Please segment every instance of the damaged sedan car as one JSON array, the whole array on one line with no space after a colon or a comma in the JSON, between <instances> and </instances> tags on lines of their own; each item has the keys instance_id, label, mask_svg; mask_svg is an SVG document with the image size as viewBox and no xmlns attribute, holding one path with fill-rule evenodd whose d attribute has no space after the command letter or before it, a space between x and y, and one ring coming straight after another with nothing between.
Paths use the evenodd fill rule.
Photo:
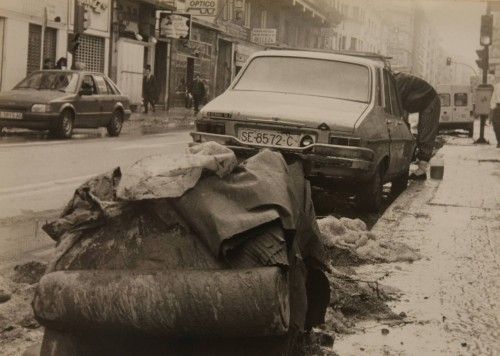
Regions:
<instances>
[{"instance_id":1,"label":"damaged sedan car","mask_svg":"<svg viewBox=\"0 0 500 356\"><path fill-rule=\"evenodd\" d=\"M328 189L347 191L356 195L359 207L368 211L377 211L381 208L383 185L388 182L392 182L392 191L398 193L406 188L415 141L405 121L392 73L385 57L376 54L356 52L346 53L333 53L293 50L267 50L253 55L227 90L203 108L200 119L196 120L196 131L192 135L194 142L216 141L229 147L242 156L251 156L263 148L275 149L286 155L298 156L304 161L307 175L313 185Z\"/></svg>"}]
</instances>

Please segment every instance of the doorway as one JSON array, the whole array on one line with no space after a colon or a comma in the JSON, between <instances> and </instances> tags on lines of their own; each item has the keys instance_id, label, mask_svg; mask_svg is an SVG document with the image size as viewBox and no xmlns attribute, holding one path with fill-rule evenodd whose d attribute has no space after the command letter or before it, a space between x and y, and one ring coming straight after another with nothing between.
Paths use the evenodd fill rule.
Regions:
<instances>
[{"instance_id":1,"label":"doorway","mask_svg":"<svg viewBox=\"0 0 500 356\"><path fill-rule=\"evenodd\" d=\"M188 57L187 60L186 79L186 87L190 93L192 91L194 78L194 71L195 65L194 58L192 58Z\"/></svg>"},{"instance_id":2,"label":"doorway","mask_svg":"<svg viewBox=\"0 0 500 356\"><path fill-rule=\"evenodd\" d=\"M218 48L219 52L217 60L217 71L216 86L216 90L215 94L217 96L224 92L229 86L231 82L232 78L231 79L232 72L231 68L232 64L232 43L221 39L219 39L218 44Z\"/></svg>"},{"instance_id":3,"label":"doorway","mask_svg":"<svg viewBox=\"0 0 500 356\"><path fill-rule=\"evenodd\" d=\"M167 96L168 70L167 66L168 60L168 42L158 41L156 45L155 52L155 66L154 64L155 71L155 75L157 88L158 100L158 104L165 105Z\"/></svg>"}]
</instances>

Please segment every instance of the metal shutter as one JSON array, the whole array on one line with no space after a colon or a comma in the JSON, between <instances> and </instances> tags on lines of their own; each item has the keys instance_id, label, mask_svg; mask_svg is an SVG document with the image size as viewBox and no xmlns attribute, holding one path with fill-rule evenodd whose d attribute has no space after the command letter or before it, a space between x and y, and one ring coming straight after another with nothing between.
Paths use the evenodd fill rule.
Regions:
<instances>
[{"instance_id":1,"label":"metal shutter","mask_svg":"<svg viewBox=\"0 0 500 356\"><path fill-rule=\"evenodd\" d=\"M29 27L28 50L27 65L27 73L40 69L40 60L41 40L41 36L42 28L40 25L30 24ZM45 33L44 49L44 53L43 58L49 58L53 64L55 64L56 58L57 30L50 28L46 28Z\"/></svg>"},{"instance_id":2,"label":"metal shutter","mask_svg":"<svg viewBox=\"0 0 500 356\"><path fill-rule=\"evenodd\" d=\"M99 72L104 73L105 43L104 38L95 36L87 35L81 35L80 38L80 45L77 51L76 56L76 61L80 62L85 64L85 69L91 71Z\"/></svg>"}]
</instances>

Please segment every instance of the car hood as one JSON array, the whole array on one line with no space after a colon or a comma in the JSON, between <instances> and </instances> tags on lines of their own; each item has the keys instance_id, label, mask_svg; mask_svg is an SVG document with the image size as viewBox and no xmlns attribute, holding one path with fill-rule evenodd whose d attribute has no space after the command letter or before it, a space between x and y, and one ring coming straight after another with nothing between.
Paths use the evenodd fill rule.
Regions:
<instances>
[{"instance_id":1,"label":"car hood","mask_svg":"<svg viewBox=\"0 0 500 356\"><path fill-rule=\"evenodd\" d=\"M316 128L323 123L327 124L331 130L352 131L357 121L367 108L369 104L345 100L323 97L291 94L254 91L243 91L229 90L212 101L203 108L203 112L213 112L232 113L234 118L240 116L247 119L272 119L276 121L293 122L299 122L311 128Z\"/></svg>"},{"instance_id":2,"label":"car hood","mask_svg":"<svg viewBox=\"0 0 500 356\"><path fill-rule=\"evenodd\" d=\"M40 103L41 104L48 103L56 99L61 99L72 95L73 94L64 93L59 91L53 90L45 90L23 89L13 90L0 93L0 106L31 107L31 105Z\"/></svg>"}]
</instances>

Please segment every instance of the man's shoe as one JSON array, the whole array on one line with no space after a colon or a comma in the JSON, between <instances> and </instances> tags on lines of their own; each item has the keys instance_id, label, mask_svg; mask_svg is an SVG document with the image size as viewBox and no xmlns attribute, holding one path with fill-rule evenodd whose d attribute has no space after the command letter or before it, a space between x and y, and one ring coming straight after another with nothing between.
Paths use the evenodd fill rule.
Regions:
<instances>
[{"instance_id":1,"label":"man's shoe","mask_svg":"<svg viewBox=\"0 0 500 356\"><path fill-rule=\"evenodd\" d=\"M423 181L427 179L427 174L425 173L417 175L418 174L412 173L409 175L409 179L412 180L419 181Z\"/></svg>"}]
</instances>

